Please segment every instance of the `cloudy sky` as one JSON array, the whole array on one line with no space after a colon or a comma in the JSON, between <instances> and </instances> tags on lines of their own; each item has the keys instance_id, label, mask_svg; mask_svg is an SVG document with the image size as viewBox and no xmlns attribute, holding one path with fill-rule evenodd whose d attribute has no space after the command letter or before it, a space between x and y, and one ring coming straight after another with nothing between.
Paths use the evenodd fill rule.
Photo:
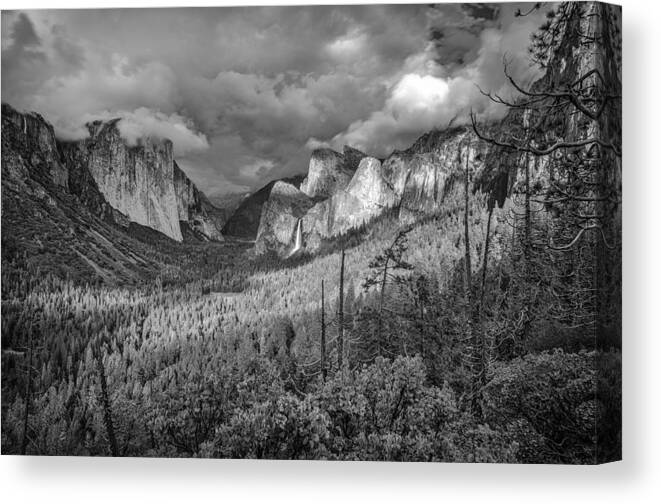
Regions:
<instances>
[{"instance_id":1,"label":"cloudy sky","mask_svg":"<svg viewBox=\"0 0 661 504\"><path fill-rule=\"evenodd\" d=\"M465 120L470 107L491 118L504 113L479 94L476 84L487 90L512 94L505 85L502 67L503 54L513 61L516 75L523 80L533 79L536 71L527 61L526 50L531 33L541 24L544 11L524 17L514 17L515 9L528 10L531 4L349 5L343 6L19 11L2 11L2 100L24 110L36 110L53 123L60 138L76 139L85 136L84 122L97 118L123 117L119 127L129 142L142 135L166 136L174 142L176 158L191 178L209 195L256 189L271 179L306 171L311 149L322 145L340 149L346 143L381 158L396 148L405 148L426 130Z\"/></svg>"}]
</instances>

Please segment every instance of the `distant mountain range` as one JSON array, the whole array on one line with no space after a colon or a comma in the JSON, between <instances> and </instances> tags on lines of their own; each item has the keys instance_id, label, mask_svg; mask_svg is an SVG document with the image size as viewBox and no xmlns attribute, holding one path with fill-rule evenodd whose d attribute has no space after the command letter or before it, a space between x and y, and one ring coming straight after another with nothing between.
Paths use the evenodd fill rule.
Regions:
<instances>
[{"instance_id":1,"label":"distant mountain range","mask_svg":"<svg viewBox=\"0 0 661 504\"><path fill-rule=\"evenodd\" d=\"M132 224L155 230L176 241L223 240L225 236L254 241L257 254L273 251L282 256L290 255L300 230L303 251L314 252L322 242L369 222L386 211L395 211L403 223L438 212L459 173L468 165L473 172L472 180L502 206L522 172L523 163L516 153L504 151L478 139L470 127L437 130L424 134L408 149L394 152L383 161L347 146L341 154L328 148L312 151L307 174L270 182L251 195L230 195L214 201L223 208L215 207L186 175L173 158L172 143L168 140L142 138L133 147L122 138L118 126L119 119L88 124L89 137L81 141L67 142L56 139L52 126L36 113L21 113L7 105L2 105L2 178L4 236L15 226L26 228L26 222L45 214L52 220L60 209L73 222L88 214L96 219L91 227L103 225L126 230ZM540 81L562 78L567 81L589 62L579 50L571 52L574 42L569 38L556 56L561 65L550 69ZM503 131L522 121L514 110L502 122L484 128ZM533 181L542 174L541 167L531 165L528 171ZM75 201L84 209L75 217ZM16 216L16 221L5 221L7 215Z\"/></svg>"},{"instance_id":2,"label":"distant mountain range","mask_svg":"<svg viewBox=\"0 0 661 504\"><path fill-rule=\"evenodd\" d=\"M217 201L222 208L215 207L186 175L173 158L172 143L168 140L141 138L136 145L129 145L121 136L117 120L88 123L89 137L79 141L58 141L51 125L37 113L22 113L5 104L2 108L2 181L5 234L21 235L10 231L14 226L24 229L32 227L36 205L34 199L51 206L46 219L55 221L50 229L72 227L70 221L79 221L79 228L104 229L98 233L113 244L117 239L117 234L135 227L156 231L176 241L223 241L224 236L255 241L257 254L272 250L283 256L289 254L294 246L296 229L301 231L303 249L313 253L321 242L367 222L393 207L399 208L402 219L437 211L463 148L471 148L470 156L478 163L487 158L483 147L466 147L477 144L465 129L429 133L423 136L408 150L394 153L382 162L348 146L340 153L327 148L312 151L307 174L273 181L250 195L228 195ZM87 257L84 251L79 246L74 255ZM60 236L53 241L60 243L64 238Z\"/></svg>"},{"instance_id":3,"label":"distant mountain range","mask_svg":"<svg viewBox=\"0 0 661 504\"><path fill-rule=\"evenodd\" d=\"M256 240L256 252L261 253L272 250L283 256L291 252L300 220L304 248L313 253L324 239L329 239L369 222L388 210L396 209L403 222L437 212L444 200L447 188L461 168L461 161L468 156L472 168L481 174L488 151L487 146L474 138L474 134L463 127L450 130L432 132L424 135L407 150L394 152L384 161L363 154L351 157L327 149L316 150L312 154L308 176L300 187L281 181L275 185L264 205Z\"/></svg>"},{"instance_id":4,"label":"distant mountain range","mask_svg":"<svg viewBox=\"0 0 661 504\"><path fill-rule=\"evenodd\" d=\"M141 138L136 146L129 145L121 136L118 127L119 119L104 122L98 121L87 124L90 136L84 140L69 142L56 139L52 126L37 113L22 113L3 103L2 110L3 157L3 176L6 166L16 166L15 170L7 168L8 181L17 183L28 178L38 181L46 187L74 195L96 216L124 227L132 222L154 229L177 241L183 240L182 226L202 240L222 240L220 213L178 166L173 158L172 143L168 140Z\"/></svg>"}]
</instances>

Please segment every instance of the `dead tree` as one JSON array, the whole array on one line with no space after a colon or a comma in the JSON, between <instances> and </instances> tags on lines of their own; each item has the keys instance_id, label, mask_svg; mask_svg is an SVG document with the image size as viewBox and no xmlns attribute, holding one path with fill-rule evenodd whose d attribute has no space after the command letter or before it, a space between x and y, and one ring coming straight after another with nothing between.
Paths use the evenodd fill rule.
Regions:
<instances>
[{"instance_id":1,"label":"dead tree","mask_svg":"<svg viewBox=\"0 0 661 504\"><path fill-rule=\"evenodd\" d=\"M28 438L29 420L30 407L32 392L33 352L34 341L33 338L33 325L30 324L28 335L28 360L26 370L25 409L23 423L23 432L21 444L21 454L25 455L27 451Z\"/></svg>"},{"instance_id":2,"label":"dead tree","mask_svg":"<svg viewBox=\"0 0 661 504\"><path fill-rule=\"evenodd\" d=\"M480 301L478 307L478 315L480 319L484 312L485 294L486 288L487 268L489 249L490 245L491 227L492 218L495 205L495 202L489 201L489 207L487 221L486 233L483 258L482 263L482 273L480 295Z\"/></svg>"},{"instance_id":3,"label":"dead tree","mask_svg":"<svg viewBox=\"0 0 661 504\"><path fill-rule=\"evenodd\" d=\"M343 365L344 341L344 283L345 261L345 251L343 247L341 254L341 264L340 269L339 290L338 315L338 358L338 368L341 372Z\"/></svg>"},{"instance_id":4,"label":"dead tree","mask_svg":"<svg viewBox=\"0 0 661 504\"><path fill-rule=\"evenodd\" d=\"M512 75L505 61L505 75L520 98L509 99L485 92L492 100L510 108L510 127L494 135L487 134L471 113L473 128L478 136L504 151L525 154L545 164L545 187L540 197L530 189L529 160L524 161L526 172L526 223L529 223L530 202L534 201L546 210L550 223L546 237L547 265L553 273L549 294L549 316L566 328L599 335L608 331L620 332L621 260L621 47L619 7L604 4L564 2L548 13L548 19L534 36L530 51L532 58L547 73L530 87L521 85ZM530 232L527 228L523 252L530 252ZM527 268L533 267L528 255Z\"/></svg>"},{"instance_id":5,"label":"dead tree","mask_svg":"<svg viewBox=\"0 0 661 504\"><path fill-rule=\"evenodd\" d=\"M415 285L416 302L418 310L418 320L420 343L420 353L421 357L425 358L425 340L426 336L425 331L425 315L426 305L429 300L429 289L427 283L427 279L421 274L416 280Z\"/></svg>"},{"instance_id":6,"label":"dead tree","mask_svg":"<svg viewBox=\"0 0 661 504\"><path fill-rule=\"evenodd\" d=\"M375 315L376 319L376 337L378 345L378 354L393 353L388 347L392 346L389 338L385 337L384 319L387 313L391 313L386 306L389 284L404 284L404 278L401 272L412 270L413 266L404 259L404 255L408 249L407 235L413 228L409 226L399 231L390 246L370 261L369 266L371 271L363 283L363 288L365 292L374 287L378 287L379 296L378 301L378 308Z\"/></svg>"},{"instance_id":7,"label":"dead tree","mask_svg":"<svg viewBox=\"0 0 661 504\"><path fill-rule=\"evenodd\" d=\"M103 411L103 420L109 442L111 454L114 457L120 456L112 418L112 411L108 391L105 369L103 361L102 352L100 346L97 346L95 353L96 366L100 384L101 394L101 400Z\"/></svg>"},{"instance_id":8,"label":"dead tree","mask_svg":"<svg viewBox=\"0 0 661 504\"><path fill-rule=\"evenodd\" d=\"M472 296L471 292L472 288L472 274L470 245L469 224L469 166L470 144L466 147L466 154L464 174L464 216L463 220L464 228L464 290L466 302L468 309L468 319L472 321L473 315L473 311ZM461 162L459 150L458 155L458 162Z\"/></svg>"},{"instance_id":9,"label":"dead tree","mask_svg":"<svg viewBox=\"0 0 661 504\"><path fill-rule=\"evenodd\" d=\"M470 399L471 409L475 415L479 416L481 412L479 400L479 393L486 381L487 354L486 343L483 333L476 319L477 315L473 293L473 287L470 238L469 228L470 208L470 162L471 142L467 141L465 149L464 184L464 219L464 292L466 307L468 353L468 362L471 373L471 388ZM458 163L461 164L461 148L458 152Z\"/></svg>"},{"instance_id":10,"label":"dead tree","mask_svg":"<svg viewBox=\"0 0 661 504\"><path fill-rule=\"evenodd\" d=\"M320 360L322 379L325 382L327 374L326 359L326 333L325 310L325 298L324 285L324 281L322 278L321 283L321 331L320 354Z\"/></svg>"}]
</instances>

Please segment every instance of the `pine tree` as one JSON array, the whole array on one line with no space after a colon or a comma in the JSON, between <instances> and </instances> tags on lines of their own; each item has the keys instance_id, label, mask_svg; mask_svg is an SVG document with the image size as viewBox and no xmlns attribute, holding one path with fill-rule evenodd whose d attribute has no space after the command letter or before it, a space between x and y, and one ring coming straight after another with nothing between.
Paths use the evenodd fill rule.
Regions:
<instances>
[{"instance_id":1,"label":"pine tree","mask_svg":"<svg viewBox=\"0 0 661 504\"><path fill-rule=\"evenodd\" d=\"M536 203L546 211L549 218L549 227L546 237L546 264L552 273L548 313L556 322L568 328L602 336L620 332L621 260L621 68L620 7L605 4L565 2L548 13L548 20L533 37L531 56L547 73L530 87L524 87L513 78L506 62L505 73L514 89L521 97L517 102L489 94L493 100L510 108L510 128L493 136L485 135L472 114L473 129L479 137L504 150L525 155L525 227L523 247L526 273L530 278L535 274L531 203ZM545 170L545 187L532 189L530 182L530 160ZM530 327L526 324L523 330L526 335Z\"/></svg>"},{"instance_id":2,"label":"pine tree","mask_svg":"<svg viewBox=\"0 0 661 504\"><path fill-rule=\"evenodd\" d=\"M345 261L345 251L343 247L341 254L341 263L340 268L339 289L338 314L338 341L337 345L338 351L338 368L341 373L343 367L344 341L344 283Z\"/></svg>"},{"instance_id":3,"label":"pine tree","mask_svg":"<svg viewBox=\"0 0 661 504\"><path fill-rule=\"evenodd\" d=\"M324 281L322 278L321 283L321 320L320 324L321 328L320 345L320 361L322 377L322 380L325 381L327 376L326 351L326 333L325 310L325 302Z\"/></svg>"}]
</instances>

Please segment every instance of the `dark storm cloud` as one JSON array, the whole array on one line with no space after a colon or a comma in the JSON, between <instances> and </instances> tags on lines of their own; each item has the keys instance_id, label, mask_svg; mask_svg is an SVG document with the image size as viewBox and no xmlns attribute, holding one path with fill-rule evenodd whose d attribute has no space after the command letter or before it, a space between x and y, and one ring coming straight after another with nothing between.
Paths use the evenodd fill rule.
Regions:
<instances>
[{"instance_id":1,"label":"dark storm cloud","mask_svg":"<svg viewBox=\"0 0 661 504\"><path fill-rule=\"evenodd\" d=\"M545 12L537 11L524 18L515 18L514 13L521 5L503 4L499 6L497 18L483 13L476 17L475 11L469 10L458 4L443 4L431 7L427 12L429 43L424 51L407 58L382 107L349 126L345 131L329 140L314 138L308 143L309 147L325 145L337 148L344 144L350 144L381 157L389 154L392 150L405 148L423 132L435 128L467 122L470 110L474 110L485 119L498 119L507 111L481 94L480 88L498 93L503 96L512 96L512 90L503 73L503 56L512 62L510 70L519 82L531 82L540 72L530 64L527 52L531 33L542 23Z\"/></svg>"},{"instance_id":2,"label":"dark storm cloud","mask_svg":"<svg viewBox=\"0 0 661 504\"><path fill-rule=\"evenodd\" d=\"M34 27L29 17L23 13L18 13L9 31L10 32L9 41L6 46L3 42L2 60L3 72L6 68L9 73L24 64L28 64L30 60L42 60L46 57L40 49L41 42L35 31ZM3 32L5 31L3 26Z\"/></svg>"},{"instance_id":3,"label":"dark storm cloud","mask_svg":"<svg viewBox=\"0 0 661 504\"><path fill-rule=\"evenodd\" d=\"M449 69L456 66L462 66L473 61L477 57L477 53L480 47L480 35L486 28L494 25L498 11L497 7L492 8L484 4L461 4L448 11L447 6L439 5L431 9L430 14L431 21L430 40L433 45L436 63Z\"/></svg>"},{"instance_id":4,"label":"dark storm cloud","mask_svg":"<svg viewBox=\"0 0 661 504\"><path fill-rule=\"evenodd\" d=\"M481 18L487 20L496 20L499 12L499 8L497 4L477 3L465 3L461 4L461 8L474 18Z\"/></svg>"},{"instance_id":5,"label":"dark storm cloud","mask_svg":"<svg viewBox=\"0 0 661 504\"><path fill-rule=\"evenodd\" d=\"M382 155L482 99L474 90L473 81L499 89L503 82L489 74L500 69L503 50L524 48L533 25L530 18L514 24L513 7L505 14L489 4L403 5L158 9L2 12L2 98L18 107L39 111L55 124L58 134L69 139L85 136L84 122L94 118L123 117L122 132L130 141L143 134L171 137L181 166L209 193L257 187L273 178L306 171L310 146L330 144L339 148L344 141Z\"/></svg>"},{"instance_id":6,"label":"dark storm cloud","mask_svg":"<svg viewBox=\"0 0 661 504\"><path fill-rule=\"evenodd\" d=\"M36 33L30 20L27 15L23 13L19 13L16 20L13 25L11 33L11 38L13 39L14 45L23 48L32 46L36 46L40 44L40 40Z\"/></svg>"}]
</instances>

